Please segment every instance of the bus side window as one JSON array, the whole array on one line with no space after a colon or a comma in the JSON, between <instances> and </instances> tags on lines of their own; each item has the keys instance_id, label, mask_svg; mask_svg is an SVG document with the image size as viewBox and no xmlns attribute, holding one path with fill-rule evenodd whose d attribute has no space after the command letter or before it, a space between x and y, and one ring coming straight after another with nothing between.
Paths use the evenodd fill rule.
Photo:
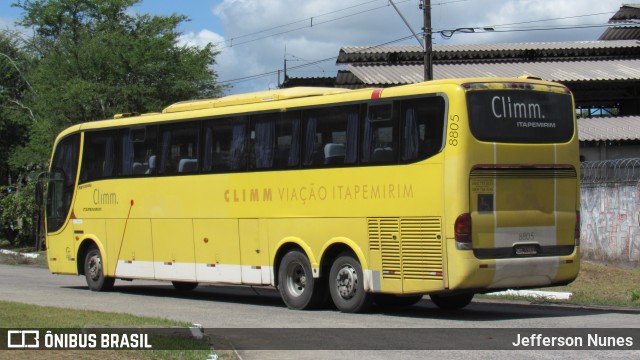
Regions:
<instances>
[{"instance_id":1,"label":"bus side window","mask_svg":"<svg viewBox=\"0 0 640 360\"><path fill-rule=\"evenodd\" d=\"M375 164L392 164L397 163L398 153L398 141L397 130L398 117L396 113L398 107L394 104L393 108L389 105L386 113L390 115L379 119L370 119L372 112L368 110L368 115L363 120L363 133L361 161L364 163Z\"/></svg>"},{"instance_id":2,"label":"bus side window","mask_svg":"<svg viewBox=\"0 0 640 360\"><path fill-rule=\"evenodd\" d=\"M250 142L251 148L249 149L250 169L268 169L273 167L275 156L278 150L276 148L276 123L280 118L280 113L271 113L251 116L251 131Z\"/></svg>"},{"instance_id":3,"label":"bus side window","mask_svg":"<svg viewBox=\"0 0 640 360\"><path fill-rule=\"evenodd\" d=\"M120 148L116 145L120 132L116 131L95 131L85 133L83 155L80 176L80 183L103 179L107 179L116 175L116 168L117 160L120 154Z\"/></svg>"},{"instance_id":4,"label":"bus side window","mask_svg":"<svg viewBox=\"0 0 640 360\"><path fill-rule=\"evenodd\" d=\"M301 111L293 111L291 112L286 112L276 123L276 150L274 156L275 157L273 167L275 168L282 169L296 167L300 164L301 123Z\"/></svg>"},{"instance_id":5,"label":"bus side window","mask_svg":"<svg viewBox=\"0 0 640 360\"><path fill-rule=\"evenodd\" d=\"M238 116L238 117L223 119L214 119L205 123L203 131L202 172L228 172L245 170L246 164L246 154L247 142L246 138L247 120L247 116Z\"/></svg>"},{"instance_id":6,"label":"bus side window","mask_svg":"<svg viewBox=\"0 0 640 360\"><path fill-rule=\"evenodd\" d=\"M123 176L141 176L155 174L155 166L156 164L155 157L157 133L157 128L154 126L148 126L146 127L135 127L130 129L122 135L118 144L121 148L122 159L119 174Z\"/></svg>"},{"instance_id":7,"label":"bus side window","mask_svg":"<svg viewBox=\"0 0 640 360\"><path fill-rule=\"evenodd\" d=\"M160 127L161 139L160 137L158 172L160 174L169 175L187 173L193 173L198 171L199 157L199 122L189 122L191 123L165 125Z\"/></svg>"},{"instance_id":8,"label":"bus side window","mask_svg":"<svg viewBox=\"0 0 640 360\"><path fill-rule=\"evenodd\" d=\"M302 156L304 166L314 167L329 166L337 166L345 164L355 164L357 160L359 106L341 106L307 111L304 116L306 119L303 133L304 145Z\"/></svg>"},{"instance_id":9,"label":"bus side window","mask_svg":"<svg viewBox=\"0 0 640 360\"><path fill-rule=\"evenodd\" d=\"M404 163L426 159L440 152L442 147L444 137L445 111L445 100L440 96L433 96L424 98L402 101L402 127L401 132L402 140L401 159Z\"/></svg>"}]
</instances>

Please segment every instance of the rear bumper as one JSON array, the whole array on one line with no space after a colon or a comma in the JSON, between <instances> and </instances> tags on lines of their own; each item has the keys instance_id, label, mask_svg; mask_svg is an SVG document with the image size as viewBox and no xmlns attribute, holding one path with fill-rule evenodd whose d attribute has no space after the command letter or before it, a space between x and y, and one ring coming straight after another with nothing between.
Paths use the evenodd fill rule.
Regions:
<instances>
[{"instance_id":1,"label":"rear bumper","mask_svg":"<svg viewBox=\"0 0 640 360\"><path fill-rule=\"evenodd\" d=\"M472 251L465 251L455 250L449 253L448 279L449 291L468 289L513 289L552 286L570 283L577 277L580 266L580 246L575 246L571 254L559 256L550 256L490 259L478 259Z\"/></svg>"}]
</instances>

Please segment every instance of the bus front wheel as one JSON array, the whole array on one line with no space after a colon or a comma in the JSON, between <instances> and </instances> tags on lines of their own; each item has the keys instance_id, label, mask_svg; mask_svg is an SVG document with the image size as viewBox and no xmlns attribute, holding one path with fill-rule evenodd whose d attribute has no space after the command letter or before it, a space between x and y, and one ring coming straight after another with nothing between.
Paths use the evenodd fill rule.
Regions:
<instances>
[{"instance_id":1,"label":"bus front wheel","mask_svg":"<svg viewBox=\"0 0 640 360\"><path fill-rule=\"evenodd\" d=\"M309 260L305 254L297 250L292 250L285 254L280 263L278 274L278 288L282 298L286 305L291 309L302 310L316 308L323 304L327 298L325 287L320 278L314 278Z\"/></svg>"},{"instance_id":2,"label":"bus front wheel","mask_svg":"<svg viewBox=\"0 0 640 360\"><path fill-rule=\"evenodd\" d=\"M331 297L336 307L341 311L347 313L353 313L367 310L373 301L373 297L371 293L365 292L363 271L359 261L350 253L342 253L332 264L329 277L329 286Z\"/></svg>"},{"instance_id":3,"label":"bus front wheel","mask_svg":"<svg viewBox=\"0 0 640 360\"><path fill-rule=\"evenodd\" d=\"M466 294L446 295L441 295L431 294L430 296L431 300L438 308L449 311L458 310L466 307L472 300L475 294L471 293Z\"/></svg>"},{"instance_id":4,"label":"bus front wheel","mask_svg":"<svg viewBox=\"0 0 640 360\"><path fill-rule=\"evenodd\" d=\"M85 275L88 286L92 291L108 291L112 289L115 281L115 278L105 277L101 253L97 247L94 246L90 248L85 257L84 270Z\"/></svg>"}]
</instances>

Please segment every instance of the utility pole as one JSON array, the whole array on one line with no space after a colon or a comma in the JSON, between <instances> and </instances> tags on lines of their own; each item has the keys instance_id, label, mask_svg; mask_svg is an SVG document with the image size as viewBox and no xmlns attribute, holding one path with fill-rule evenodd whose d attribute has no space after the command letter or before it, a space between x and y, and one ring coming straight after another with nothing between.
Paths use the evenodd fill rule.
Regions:
<instances>
[{"instance_id":1,"label":"utility pole","mask_svg":"<svg viewBox=\"0 0 640 360\"><path fill-rule=\"evenodd\" d=\"M420 5L423 11L424 23L423 31L424 41L424 80L426 81L433 80L432 50L432 41L431 16L431 0L421 0Z\"/></svg>"}]
</instances>

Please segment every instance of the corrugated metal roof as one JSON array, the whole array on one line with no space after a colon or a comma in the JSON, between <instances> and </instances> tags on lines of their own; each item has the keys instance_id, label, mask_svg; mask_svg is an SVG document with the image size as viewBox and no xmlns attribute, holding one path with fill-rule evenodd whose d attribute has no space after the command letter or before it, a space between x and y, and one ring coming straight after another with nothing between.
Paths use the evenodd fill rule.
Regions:
<instances>
[{"instance_id":1,"label":"corrugated metal roof","mask_svg":"<svg viewBox=\"0 0 640 360\"><path fill-rule=\"evenodd\" d=\"M584 41L562 42L539 42L517 43L477 44L445 45L433 45L434 52L445 51L454 51L463 52L476 51L480 52L495 51L511 51L534 50L555 50L578 49L602 49L619 48L640 47L640 42L631 40L616 40L612 41ZM394 52L422 52L422 47L417 45L413 46L409 45L400 45L396 46L364 46L344 47L339 51L348 54L357 54L376 53L380 54Z\"/></svg>"},{"instance_id":2,"label":"corrugated metal roof","mask_svg":"<svg viewBox=\"0 0 640 360\"><path fill-rule=\"evenodd\" d=\"M624 4L612 18L610 19L610 23L622 22L626 22L630 20L640 19L640 4Z\"/></svg>"},{"instance_id":3,"label":"corrugated metal roof","mask_svg":"<svg viewBox=\"0 0 640 360\"><path fill-rule=\"evenodd\" d=\"M633 26L631 27L611 27L604 31L604 33L600 36L599 40L623 40L640 39L640 26Z\"/></svg>"},{"instance_id":4,"label":"corrugated metal roof","mask_svg":"<svg viewBox=\"0 0 640 360\"><path fill-rule=\"evenodd\" d=\"M640 41L634 40L612 40L608 41L549 42L520 43L486 44L445 45L435 45L433 55L434 62L490 61L494 60L507 61L515 59L532 60L558 59L567 60L603 58L610 58L637 57L640 53ZM424 57L421 46L381 46L377 47L360 46L341 48L337 60L337 64L362 63L408 64L422 62Z\"/></svg>"},{"instance_id":5,"label":"corrugated metal roof","mask_svg":"<svg viewBox=\"0 0 640 360\"><path fill-rule=\"evenodd\" d=\"M628 116L624 117L589 118L578 119L579 141L626 140L640 140L640 116Z\"/></svg>"},{"instance_id":6,"label":"corrugated metal roof","mask_svg":"<svg viewBox=\"0 0 640 360\"><path fill-rule=\"evenodd\" d=\"M620 60L575 61L553 62L512 62L490 63L434 64L434 79L453 78L484 77L513 77L523 75L533 75L538 76L545 80L565 82L580 81L640 80L640 59ZM422 65L367 65L349 64L346 68L366 84L371 85L394 85L414 83L423 81L424 69Z\"/></svg>"}]
</instances>

